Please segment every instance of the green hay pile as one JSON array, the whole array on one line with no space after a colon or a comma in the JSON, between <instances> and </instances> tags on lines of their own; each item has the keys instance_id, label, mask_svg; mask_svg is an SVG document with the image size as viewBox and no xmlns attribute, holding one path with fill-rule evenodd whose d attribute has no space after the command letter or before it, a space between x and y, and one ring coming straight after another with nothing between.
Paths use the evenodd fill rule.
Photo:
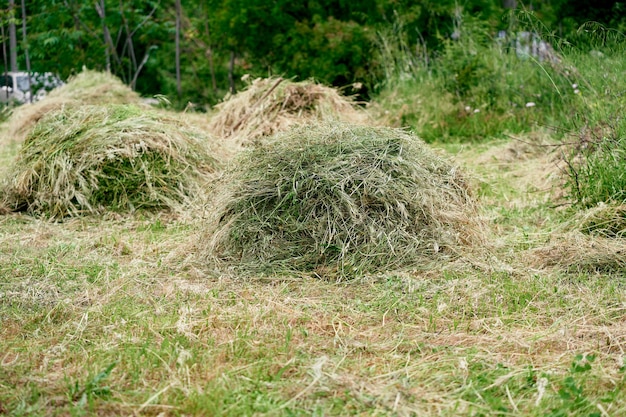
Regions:
<instances>
[{"instance_id":1,"label":"green hay pile","mask_svg":"<svg viewBox=\"0 0 626 417\"><path fill-rule=\"evenodd\" d=\"M215 136L232 140L245 145L284 130L296 124L304 124L323 120L334 119L351 123L364 123L368 120L364 112L360 110L349 97L342 96L335 89L318 84L311 81L297 82L281 78L255 79L247 89L233 96L228 97L224 102L216 106L217 112L209 124L209 129Z\"/></svg>"},{"instance_id":2,"label":"green hay pile","mask_svg":"<svg viewBox=\"0 0 626 417\"><path fill-rule=\"evenodd\" d=\"M201 251L201 257L220 268L232 266L245 271L262 272L298 271L314 273L319 276L345 276L403 268L419 268L432 266L432 261L457 257L465 246L481 241L481 228L464 178L456 168L429 149L421 140L401 130L329 123L296 128L275 136L266 145L241 153L219 183L212 210L215 216L207 234L201 240L208 243Z\"/></svg>"},{"instance_id":3,"label":"green hay pile","mask_svg":"<svg viewBox=\"0 0 626 417\"><path fill-rule=\"evenodd\" d=\"M69 80L67 84L53 90L43 99L32 104L28 104L18 107L12 115L8 123L7 138L17 142L22 142L30 132L35 124L48 113L57 111L64 107L74 107L93 104L139 104L140 96L112 74L86 70L84 70Z\"/></svg>"},{"instance_id":4,"label":"green hay pile","mask_svg":"<svg viewBox=\"0 0 626 417\"><path fill-rule=\"evenodd\" d=\"M50 92L47 98L57 98L61 97L77 101L83 104L124 104L139 103L140 99L139 95L128 86L124 84L121 80L110 73L83 69L83 71L70 79L68 83Z\"/></svg>"},{"instance_id":5,"label":"green hay pile","mask_svg":"<svg viewBox=\"0 0 626 417\"><path fill-rule=\"evenodd\" d=\"M177 210L202 193L210 176L217 166L207 147L208 138L177 119L131 105L110 105L106 106L86 106L58 111L41 120L24 142L15 164L3 184L3 198L6 206L14 210L22 210L51 217L65 217L97 212L104 208L116 211L167 208Z\"/></svg>"}]
</instances>

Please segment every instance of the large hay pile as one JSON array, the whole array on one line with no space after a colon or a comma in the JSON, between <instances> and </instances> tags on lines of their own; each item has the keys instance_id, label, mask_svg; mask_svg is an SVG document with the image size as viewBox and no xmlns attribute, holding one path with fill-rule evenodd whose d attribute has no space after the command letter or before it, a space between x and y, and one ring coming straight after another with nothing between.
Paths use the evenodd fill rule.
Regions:
<instances>
[{"instance_id":1,"label":"large hay pile","mask_svg":"<svg viewBox=\"0 0 626 417\"><path fill-rule=\"evenodd\" d=\"M286 129L295 124L303 124L321 120L334 119L351 123L363 123L367 121L365 113L359 109L349 97L342 96L334 89L310 81L296 82L281 78L255 79L246 90L228 98L222 103L216 106L217 112L209 124L209 130L217 137L228 138L246 144Z\"/></svg>"},{"instance_id":2,"label":"large hay pile","mask_svg":"<svg viewBox=\"0 0 626 417\"><path fill-rule=\"evenodd\" d=\"M139 95L111 74L87 70L83 71L72 78L64 85L52 91L43 99L32 104L26 104L16 109L8 122L7 136L11 141L22 142L37 122L47 114L69 106L73 107L92 104L137 104L141 101Z\"/></svg>"},{"instance_id":3,"label":"large hay pile","mask_svg":"<svg viewBox=\"0 0 626 417\"><path fill-rule=\"evenodd\" d=\"M164 208L177 209L194 198L206 188L206 182L216 167L216 162L207 148L208 138L177 119L131 105L111 105L107 106L86 106L58 111L41 120L29 135L23 145L14 166L3 183L3 200L12 210L23 210L52 217L71 216L95 212L103 208L120 211L144 208Z\"/></svg>"},{"instance_id":4,"label":"large hay pile","mask_svg":"<svg viewBox=\"0 0 626 417\"><path fill-rule=\"evenodd\" d=\"M267 145L242 152L219 182L212 210L215 216L206 236L201 241L207 243L200 256L219 267L230 266L246 271L295 271L310 272L322 276L344 276L402 268L418 268L427 266L437 259L457 257L465 246L481 240L481 230L465 179L456 168L433 152L420 140L402 130L339 124L335 123L295 128L277 135Z\"/></svg>"}]
</instances>

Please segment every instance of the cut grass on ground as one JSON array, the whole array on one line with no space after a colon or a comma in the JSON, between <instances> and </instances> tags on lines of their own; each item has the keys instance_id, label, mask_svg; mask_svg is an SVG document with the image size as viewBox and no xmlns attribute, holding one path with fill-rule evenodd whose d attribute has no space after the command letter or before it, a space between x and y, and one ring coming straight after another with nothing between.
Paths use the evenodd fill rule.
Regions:
<instances>
[{"instance_id":1,"label":"cut grass on ground","mask_svg":"<svg viewBox=\"0 0 626 417\"><path fill-rule=\"evenodd\" d=\"M184 250L201 226L188 219L172 218L165 214L86 216L55 224L21 214L0 216L0 413L17 416L92 415L219 415L228 416L267 415L432 415L617 416L626 414L625 366L626 330L626 291L624 270L578 272L561 265L533 265L529 253L549 246L551 234L565 236L564 215L551 206L535 171L547 172L553 162L528 153L523 160L501 158L493 146L452 151L485 183L482 193L489 205L484 214L495 226L491 238L496 241L489 265L460 266L451 270L368 276L340 284L306 277L271 279L207 277ZM498 164L479 159L486 155Z\"/></svg>"}]
</instances>

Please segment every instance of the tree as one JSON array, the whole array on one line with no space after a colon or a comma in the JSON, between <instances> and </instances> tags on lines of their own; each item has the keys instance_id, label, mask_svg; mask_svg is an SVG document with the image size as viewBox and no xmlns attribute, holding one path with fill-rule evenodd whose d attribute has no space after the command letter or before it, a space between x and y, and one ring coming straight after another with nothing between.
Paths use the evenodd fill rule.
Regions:
<instances>
[{"instance_id":1,"label":"tree","mask_svg":"<svg viewBox=\"0 0 626 417\"><path fill-rule=\"evenodd\" d=\"M486 35L504 27L502 17L506 9L521 8L523 3L513 0L363 0L358 2L341 0L309 0L305 2L288 0L202 0L168 0L28 0L25 4L23 28L26 39L15 47L9 45L8 52L18 52L15 62L24 66L28 48L34 71L53 71L65 78L85 66L98 70L109 70L142 94L164 94L179 98L179 102L211 103L221 99L228 91L235 92L239 82L238 75L265 76L275 74L302 79L313 78L324 83L343 87L359 82L373 89L384 76L382 57L376 43L379 33L392 27L398 29L393 32L407 47L406 51L422 50L421 60L444 52L454 28L453 13L461 5L465 15L480 23ZM626 24L623 2L598 0L595 4L576 0L533 0L533 11L542 21L563 23L565 36L570 36L581 22L594 18L605 25ZM16 11L7 8L5 25L15 24ZM16 1L9 0L12 9Z\"/></svg>"},{"instance_id":2,"label":"tree","mask_svg":"<svg viewBox=\"0 0 626 417\"><path fill-rule=\"evenodd\" d=\"M27 37L26 14L25 0L21 0L22 24L23 46L27 72L28 76L28 88L29 100L32 104L33 100L33 93L31 75L31 69Z\"/></svg>"},{"instance_id":3,"label":"tree","mask_svg":"<svg viewBox=\"0 0 626 417\"><path fill-rule=\"evenodd\" d=\"M182 11L181 8L181 0L175 0L176 16L176 22L175 45L175 54L176 76L176 87L179 99L182 94L181 80L180 61L180 40Z\"/></svg>"},{"instance_id":4,"label":"tree","mask_svg":"<svg viewBox=\"0 0 626 417\"><path fill-rule=\"evenodd\" d=\"M15 0L9 0L9 17L10 15L9 24L9 43L10 65L10 69L13 73L18 71L17 56L17 38L15 20Z\"/></svg>"}]
</instances>

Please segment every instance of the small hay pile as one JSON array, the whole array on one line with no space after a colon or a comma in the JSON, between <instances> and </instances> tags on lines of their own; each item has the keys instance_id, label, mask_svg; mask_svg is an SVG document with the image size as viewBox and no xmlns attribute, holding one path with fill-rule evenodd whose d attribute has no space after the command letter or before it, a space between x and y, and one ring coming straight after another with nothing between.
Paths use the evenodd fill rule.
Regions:
<instances>
[{"instance_id":1,"label":"small hay pile","mask_svg":"<svg viewBox=\"0 0 626 417\"><path fill-rule=\"evenodd\" d=\"M32 129L35 124L48 113L56 111L63 107L102 104L139 104L140 100L139 95L124 84L117 78L109 73L105 73L88 70L84 70L72 78L64 85L52 91L43 99L34 103L21 106L15 110L8 123L7 137L14 141L22 142Z\"/></svg>"},{"instance_id":2,"label":"small hay pile","mask_svg":"<svg viewBox=\"0 0 626 417\"><path fill-rule=\"evenodd\" d=\"M580 214L576 220L580 226L579 228L582 232L606 237L626 238L626 204L601 204L593 208L585 211Z\"/></svg>"},{"instance_id":3,"label":"small hay pile","mask_svg":"<svg viewBox=\"0 0 626 417\"><path fill-rule=\"evenodd\" d=\"M364 112L358 109L350 98L340 95L335 89L318 84L311 81L295 82L281 78L255 79L246 90L228 98L222 103L216 106L217 112L209 124L209 130L217 137L232 139L242 144L253 143L261 138L282 131L295 124L301 124L330 119L351 123L365 123L367 118Z\"/></svg>"},{"instance_id":4,"label":"small hay pile","mask_svg":"<svg viewBox=\"0 0 626 417\"><path fill-rule=\"evenodd\" d=\"M166 208L177 210L203 192L209 179L218 165L207 148L208 138L177 119L131 105L111 105L107 106L85 106L71 109L65 108L42 119L28 136L21 149L14 167L9 172L2 189L4 203L13 210L21 210L56 218L96 212L104 208L117 211Z\"/></svg>"},{"instance_id":5,"label":"small hay pile","mask_svg":"<svg viewBox=\"0 0 626 417\"><path fill-rule=\"evenodd\" d=\"M68 83L50 92L47 98L54 98L61 97L70 99L85 104L135 104L139 103L140 99L139 95L128 86L123 83L120 79L109 73L89 70L84 69L83 71L70 79Z\"/></svg>"},{"instance_id":6,"label":"small hay pile","mask_svg":"<svg viewBox=\"0 0 626 417\"><path fill-rule=\"evenodd\" d=\"M214 217L207 234L202 239L201 258L219 268L232 266L242 271L261 272L297 271L330 277L351 276L394 269L429 267L434 260L458 257L465 246L481 241L482 232L465 179L457 169L432 151L421 140L401 130L329 123L295 128L272 137L267 145L243 151L219 182L212 209Z\"/></svg>"},{"instance_id":7,"label":"small hay pile","mask_svg":"<svg viewBox=\"0 0 626 417\"><path fill-rule=\"evenodd\" d=\"M623 274L626 270L626 240L599 236L590 236L577 231L571 231L566 233L554 235L549 243L542 247L530 250L524 257L535 268L564 270L570 273L612 273Z\"/></svg>"},{"instance_id":8,"label":"small hay pile","mask_svg":"<svg viewBox=\"0 0 626 417\"><path fill-rule=\"evenodd\" d=\"M572 273L609 273L623 274L626 270L626 204L600 204L593 208L580 211L573 215L568 222L564 223L561 231L550 234L550 242L541 247L530 250L524 258L529 259L534 267L546 269L554 268Z\"/></svg>"}]
</instances>

